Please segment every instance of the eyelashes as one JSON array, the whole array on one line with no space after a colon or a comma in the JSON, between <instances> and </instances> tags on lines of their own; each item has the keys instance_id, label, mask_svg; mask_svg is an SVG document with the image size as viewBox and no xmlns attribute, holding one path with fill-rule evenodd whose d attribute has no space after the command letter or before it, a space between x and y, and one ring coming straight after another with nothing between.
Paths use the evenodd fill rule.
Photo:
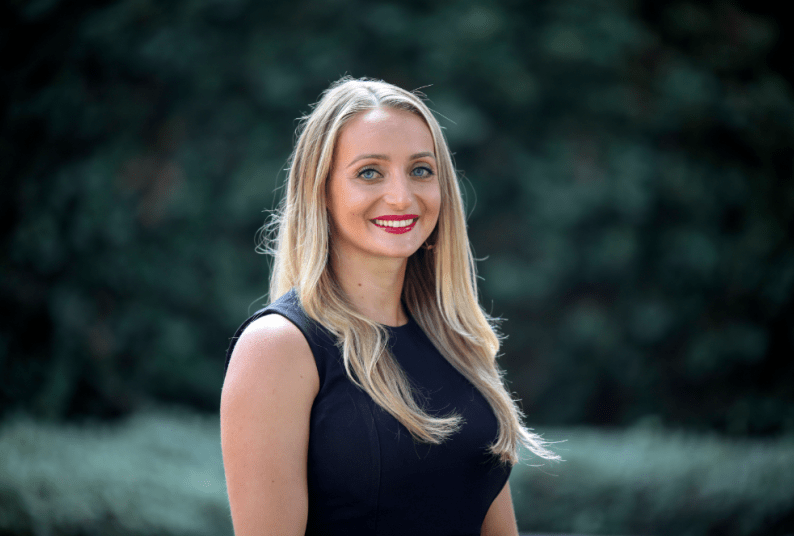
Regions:
<instances>
[{"instance_id":1,"label":"eyelashes","mask_svg":"<svg viewBox=\"0 0 794 536\"><path fill-rule=\"evenodd\" d=\"M418 166L412 170L412 174L415 176L422 178L428 178L433 176L434 174L433 170L430 167L426 166ZM415 172L417 171L422 171L426 172L421 175L416 175Z\"/></svg>"},{"instance_id":2,"label":"eyelashes","mask_svg":"<svg viewBox=\"0 0 794 536\"><path fill-rule=\"evenodd\" d=\"M378 170L373 167L365 167L357 172L356 177L369 181L376 179L380 173ZM433 169L428 166L418 166L412 169L411 174L412 176L420 178L429 178L435 175ZM417 174L418 170L422 174Z\"/></svg>"},{"instance_id":3,"label":"eyelashes","mask_svg":"<svg viewBox=\"0 0 794 536\"><path fill-rule=\"evenodd\" d=\"M363 179L367 180L371 180L375 179L378 172L373 168L369 167L363 169L358 172L356 176Z\"/></svg>"}]
</instances>

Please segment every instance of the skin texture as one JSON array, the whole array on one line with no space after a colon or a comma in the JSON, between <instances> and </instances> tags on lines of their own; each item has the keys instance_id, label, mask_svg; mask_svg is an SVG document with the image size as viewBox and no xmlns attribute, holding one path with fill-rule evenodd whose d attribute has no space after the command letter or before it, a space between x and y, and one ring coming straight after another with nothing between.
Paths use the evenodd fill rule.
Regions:
<instances>
[{"instance_id":1,"label":"skin texture","mask_svg":"<svg viewBox=\"0 0 794 536\"><path fill-rule=\"evenodd\" d=\"M408 257L417 251L436 227L441 204L432 137L423 119L409 112L387 109L376 109L356 115L341 131L335 149L332 168L325 188L331 225L331 267L355 308L370 319L395 327L408 322L400 301ZM268 315L249 324L234 349L221 396L221 438L225 471L235 536L249 536L266 534L301 535L305 533L308 511L307 469L310 411L319 388L319 378L311 350L297 327L279 315ZM508 536L517 534L509 488L507 484L486 514L482 535ZM415 228L404 234L390 234L371 222L382 215L419 215Z\"/></svg>"}]
</instances>

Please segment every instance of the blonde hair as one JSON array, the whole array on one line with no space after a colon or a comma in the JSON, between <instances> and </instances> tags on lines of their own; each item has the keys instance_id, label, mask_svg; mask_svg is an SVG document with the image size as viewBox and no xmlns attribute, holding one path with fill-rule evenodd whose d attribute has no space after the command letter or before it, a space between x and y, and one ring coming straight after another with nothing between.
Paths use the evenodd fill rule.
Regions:
<instances>
[{"instance_id":1,"label":"blonde hair","mask_svg":"<svg viewBox=\"0 0 794 536\"><path fill-rule=\"evenodd\" d=\"M344 77L325 91L311 113L300 120L296 145L289 163L286 195L274 217L264 229L262 250L275 255L269 294L271 302L294 287L307 314L337 337L347 375L383 408L405 426L416 439L437 445L452 436L462 424L460 415L430 416L419 404L405 374L388 350L388 333L383 326L367 318L353 308L330 269L330 225L326 205L326 182L330 174L335 144L341 130L350 119L363 111L383 107L408 111L422 117L433 136L442 201L437 226L428 240L435 247L419 250L408 259L402 297L411 315L444 357L479 390L489 403L498 421L499 434L489 450L505 463L517 463L520 444L542 458L560 459L546 447L547 442L523 426L519 409L505 388L496 358L500 343L491 319L481 308L478 301L474 262L467 235L463 203L451 155L438 122L418 95L381 81ZM276 230L275 242L269 239Z\"/></svg>"}]
</instances>

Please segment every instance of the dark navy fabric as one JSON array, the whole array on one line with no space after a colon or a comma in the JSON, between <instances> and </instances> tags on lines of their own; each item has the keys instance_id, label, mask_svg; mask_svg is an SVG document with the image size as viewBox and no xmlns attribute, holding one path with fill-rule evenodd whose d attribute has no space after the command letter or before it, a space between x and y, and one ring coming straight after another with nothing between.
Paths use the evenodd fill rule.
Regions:
<instances>
[{"instance_id":1,"label":"dark navy fabric","mask_svg":"<svg viewBox=\"0 0 794 536\"><path fill-rule=\"evenodd\" d=\"M247 319L233 337L225 359L227 367L235 344L242 331L254 320L266 314L280 314L299 328L308 342L316 362L321 387L311 410L308 461L309 511L306 535L396 535L429 536L478 535L487 510L508 479L510 468L488 452L487 447L497 436L497 421L488 403L472 384L448 363L413 319L403 326L388 328L392 353L418 391L427 411L435 415L444 415L453 411L464 418L463 428L440 446L415 441L405 427L380 407L364 392L352 383L346 374L340 352L329 332L306 316L295 293L291 291Z\"/></svg>"}]
</instances>

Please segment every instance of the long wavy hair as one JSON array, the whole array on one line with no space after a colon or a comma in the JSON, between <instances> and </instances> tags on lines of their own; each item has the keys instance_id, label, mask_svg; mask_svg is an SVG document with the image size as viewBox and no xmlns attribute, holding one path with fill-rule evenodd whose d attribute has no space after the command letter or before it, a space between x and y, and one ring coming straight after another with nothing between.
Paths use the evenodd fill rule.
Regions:
<instances>
[{"instance_id":1,"label":"long wavy hair","mask_svg":"<svg viewBox=\"0 0 794 536\"><path fill-rule=\"evenodd\" d=\"M299 122L296 146L289 161L286 194L274 216L264 228L259 250L275 255L268 296L271 302L294 287L307 314L335 335L348 376L378 404L404 425L417 440L437 445L452 436L462 424L460 415L431 416L424 410L401 367L388 350L388 331L353 308L335 277L329 263L332 241L330 221L326 201L326 183L331 171L334 148L341 130L358 113L380 107L409 111L422 118L432 133L441 193L439 222L427 241L434 247L420 249L408 259L402 296L408 310L439 351L486 398L498 420L499 434L489 450L504 462L514 464L519 460L519 446L523 444L531 452L545 459L560 459L547 447L548 443L522 425L522 414L505 387L496 359L500 344L493 320L484 312L478 301L474 261L467 235L464 208L452 158L440 126L421 96L379 80L342 78L325 91L312 111Z\"/></svg>"}]
</instances>

